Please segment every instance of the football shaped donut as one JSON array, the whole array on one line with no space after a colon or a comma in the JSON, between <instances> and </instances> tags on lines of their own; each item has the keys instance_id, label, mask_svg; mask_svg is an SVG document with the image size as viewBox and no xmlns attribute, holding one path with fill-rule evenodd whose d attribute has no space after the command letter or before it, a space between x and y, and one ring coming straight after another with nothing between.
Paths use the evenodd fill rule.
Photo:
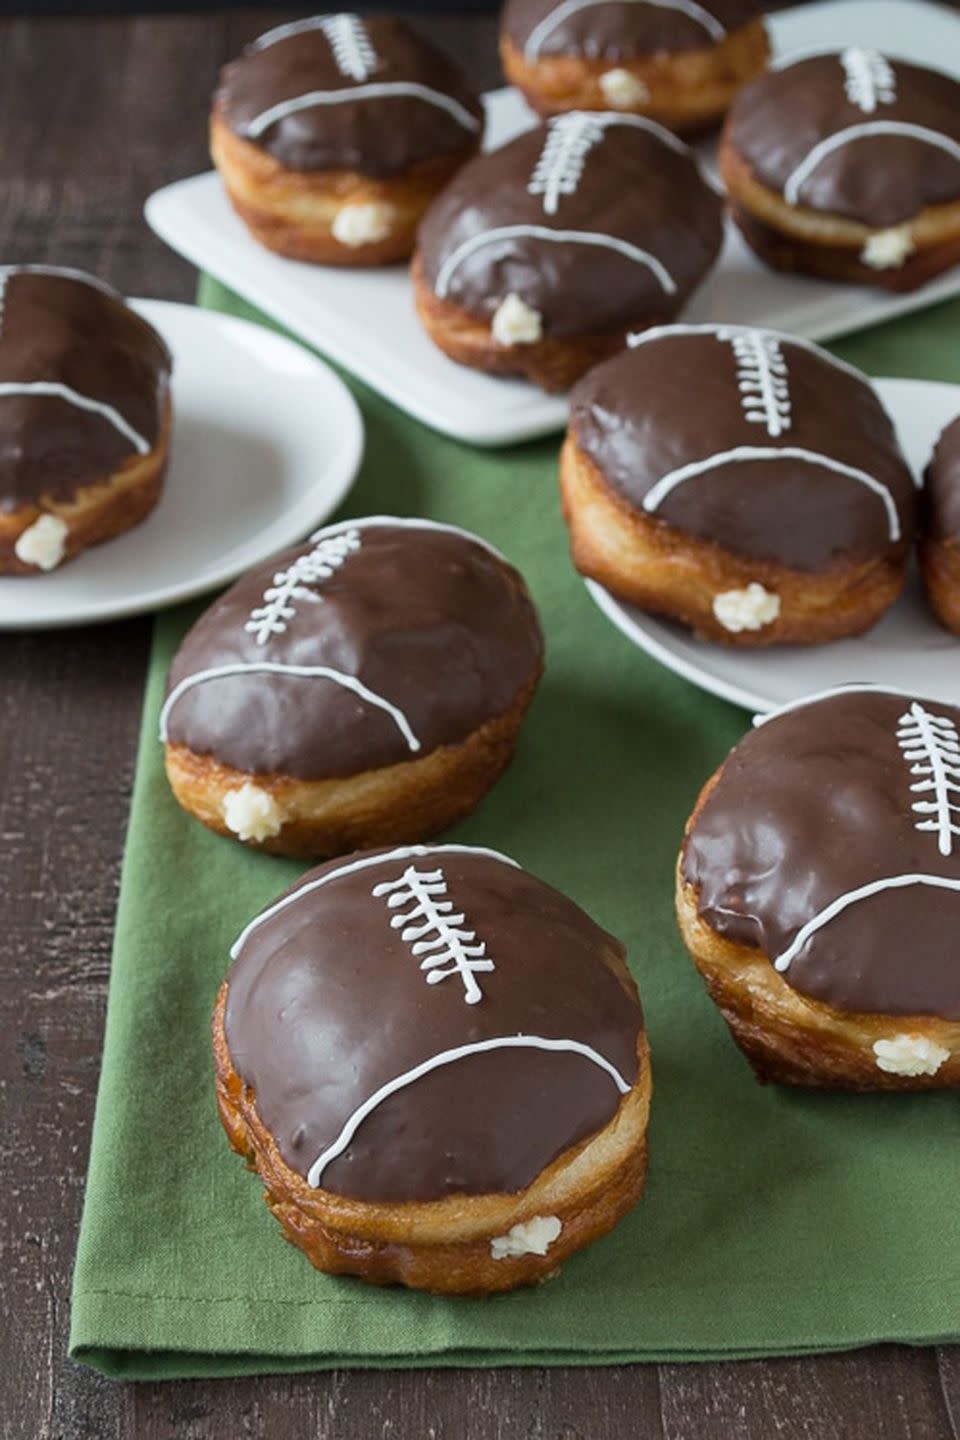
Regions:
<instances>
[{"instance_id":1,"label":"football shaped donut","mask_svg":"<svg viewBox=\"0 0 960 1440\"><path fill-rule=\"evenodd\" d=\"M431 207L420 229L413 273L417 310L430 338L455 361L498 375L524 375L547 390L564 390L592 364L619 349L628 330L675 317L715 261L722 242L722 203L700 174L691 152L674 135L643 117L575 112L563 115L470 162Z\"/></svg>"},{"instance_id":2,"label":"football shaped donut","mask_svg":"<svg viewBox=\"0 0 960 1440\"><path fill-rule=\"evenodd\" d=\"M761 717L704 788L688 824L678 867L677 908L683 939L734 1036L761 1080L862 1090L943 1088L960 1086L960 978L954 941L960 906L960 709L905 692L850 685Z\"/></svg>"},{"instance_id":3,"label":"football shaped donut","mask_svg":"<svg viewBox=\"0 0 960 1440\"><path fill-rule=\"evenodd\" d=\"M331 526L240 580L202 616L185 638L171 666L160 725L168 776L179 804L213 830L278 854L320 858L371 844L422 840L470 811L506 766L542 670L543 644L537 616L521 576L492 547L465 532L436 522L376 517Z\"/></svg>"},{"instance_id":4,"label":"football shaped donut","mask_svg":"<svg viewBox=\"0 0 960 1440\"><path fill-rule=\"evenodd\" d=\"M960 635L960 416L941 433L926 472L922 512L923 516L920 555L921 572L928 600L937 617L946 628Z\"/></svg>"},{"instance_id":5,"label":"football shaped donut","mask_svg":"<svg viewBox=\"0 0 960 1440\"><path fill-rule=\"evenodd\" d=\"M775 268L904 291L914 289L960 260L960 82L947 74L883 56L874 50L850 47L841 52L811 57L769 72L742 90L729 114L720 150L720 164L737 224L757 256Z\"/></svg>"},{"instance_id":6,"label":"football shaped donut","mask_svg":"<svg viewBox=\"0 0 960 1440\"><path fill-rule=\"evenodd\" d=\"M628 349L591 371L571 394L570 425L561 457L560 482L575 566L621 599L685 623L712 640L743 646L820 643L867 630L888 609L902 589L915 521L916 489L886 412L866 376L800 338L742 326L676 325L631 335Z\"/></svg>"},{"instance_id":7,"label":"football shaped donut","mask_svg":"<svg viewBox=\"0 0 960 1440\"><path fill-rule=\"evenodd\" d=\"M678 131L702 130L720 121L740 87L764 70L770 47L756 0L598 0L507 0L501 21L500 50L505 74L539 113L547 115L575 109L609 110L646 115Z\"/></svg>"},{"instance_id":8,"label":"football shaped donut","mask_svg":"<svg viewBox=\"0 0 960 1440\"><path fill-rule=\"evenodd\" d=\"M463 162L478 149L483 127L483 108L455 65L397 19L342 13L312 17L276 27L260 37L222 72L211 115L211 152L233 206L258 241L274 251L302 260L343 265L379 265L409 258L418 224L429 203Z\"/></svg>"},{"instance_id":9,"label":"football shaped donut","mask_svg":"<svg viewBox=\"0 0 960 1440\"><path fill-rule=\"evenodd\" d=\"M572 1253L607 1232L638 1199L645 1180L651 1074L640 1003L620 945L571 901L496 852L457 844L364 852L313 870L250 923L233 948L234 961L218 998L213 1021L217 1098L230 1144L259 1172L270 1208L293 1243L321 1270L438 1292L482 1294L543 1280Z\"/></svg>"},{"instance_id":10,"label":"football shaped donut","mask_svg":"<svg viewBox=\"0 0 960 1440\"><path fill-rule=\"evenodd\" d=\"M161 337L106 284L81 272L42 265L0 266L0 574L34 575L54 569L88 547L113 538L144 520L159 500L168 453L171 427L170 355Z\"/></svg>"}]
</instances>

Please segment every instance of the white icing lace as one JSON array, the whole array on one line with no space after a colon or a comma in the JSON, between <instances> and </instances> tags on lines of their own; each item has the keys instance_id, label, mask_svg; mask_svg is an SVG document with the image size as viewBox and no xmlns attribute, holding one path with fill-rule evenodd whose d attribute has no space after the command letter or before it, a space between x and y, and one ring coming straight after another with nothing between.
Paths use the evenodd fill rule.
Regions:
<instances>
[{"instance_id":1,"label":"white icing lace","mask_svg":"<svg viewBox=\"0 0 960 1440\"><path fill-rule=\"evenodd\" d=\"M319 26L330 45L334 60L341 74L348 78L361 82L367 80L378 64L378 57L363 23L358 16L348 13L338 13L321 19Z\"/></svg>"},{"instance_id":2,"label":"white icing lace","mask_svg":"<svg viewBox=\"0 0 960 1440\"><path fill-rule=\"evenodd\" d=\"M465 1004L476 1004L482 997L482 992L474 976L475 972L491 972L496 966L486 954L485 943L477 940L475 931L464 928L465 913L455 913L442 868L419 870L410 864L397 879L378 883L371 892L375 898L385 897L389 909L410 905L410 909L391 916L390 927L401 930L400 939L410 945L413 956L422 958L420 966L428 983L432 985L458 974L463 984Z\"/></svg>"},{"instance_id":3,"label":"white icing lace","mask_svg":"<svg viewBox=\"0 0 960 1440\"><path fill-rule=\"evenodd\" d=\"M892 104L896 98L896 83L894 70L888 60L877 51L850 46L841 53L840 61L844 71L844 89L848 101L865 113L872 113L882 104Z\"/></svg>"},{"instance_id":4,"label":"white icing lace","mask_svg":"<svg viewBox=\"0 0 960 1440\"><path fill-rule=\"evenodd\" d=\"M948 857L952 852L954 836L960 836L960 802L960 739L955 723L946 716L934 715L915 700L898 721L897 741L905 760L910 763L910 774L920 777L910 788L912 793L922 797L911 804L913 812L922 817L915 825L916 830L936 833L940 853Z\"/></svg>"},{"instance_id":5,"label":"white icing lace","mask_svg":"<svg viewBox=\"0 0 960 1440\"><path fill-rule=\"evenodd\" d=\"M262 605L253 609L243 629L255 635L257 645L265 645L272 635L284 633L297 610L294 602L321 603L321 597L311 587L327 579L344 563L349 554L361 548L361 537L355 528L339 534L320 539L312 550L298 559L288 569L275 573L272 585L265 590Z\"/></svg>"},{"instance_id":6,"label":"white icing lace","mask_svg":"<svg viewBox=\"0 0 960 1440\"><path fill-rule=\"evenodd\" d=\"M739 330L722 330L717 331L718 338L732 346L737 361L737 377L743 411L748 421L765 425L768 434L775 438L789 430L791 422L791 411L787 365L778 339L772 332L753 329Z\"/></svg>"}]
</instances>

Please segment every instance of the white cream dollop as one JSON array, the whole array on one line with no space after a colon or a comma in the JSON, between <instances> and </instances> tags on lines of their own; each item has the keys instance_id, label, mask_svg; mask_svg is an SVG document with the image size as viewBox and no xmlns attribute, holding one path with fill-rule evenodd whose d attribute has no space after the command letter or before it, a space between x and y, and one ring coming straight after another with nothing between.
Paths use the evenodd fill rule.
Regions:
<instances>
[{"instance_id":1,"label":"white cream dollop","mask_svg":"<svg viewBox=\"0 0 960 1440\"><path fill-rule=\"evenodd\" d=\"M950 1051L927 1038L916 1034L903 1033L890 1038L876 1041L873 1046L877 1067L885 1072L910 1077L935 1074L949 1057Z\"/></svg>"},{"instance_id":2,"label":"white cream dollop","mask_svg":"<svg viewBox=\"0 0 960 1440\"><path fill-rule=\"evenodd\" d=\"M773 622L780 614L781 605L779 596L767 590L757 582L752 582L745 588L718 593L713 599L713 611L716 618L725 629L732 633L738 633L745 630L756 631Z\"/></svg>"},{"instance_id":3,"label":"white cream dollop","mask_svg":"<svg viewBox=\"0 0 960 1440\"><path fill-rule=\"evenodd\" d=\"M337 213L332 223L332 234L339 243L351 248L376 243L386 238L391 232L393 221L393 208L388 204L381 202L365 202L344 205Z\"/></svg>"},{"instance_id":4,"label":"white cream dollop","mask_svg":"<svg viewBox=\"0 0 960 1440\"><path fill-rule=\"evenodd\" d=\"M242 841L252 840L260 842L279 833L283 823L283 813L271 794L251 782L246 782L243 786L224 795L222 802L222 812L225 824Z\"/></svg>"},{"instance_id":5,"label":"white cream dollop","mask_svg":"<svg viewBox=\"0 0 960 1440\"><path fill-rule=\"evenodd\" d=\"M557 1216L536 1216L530 1220L514 1225L506 1235L493 1238L490 1242L492 1259L497 1260L532 1254L545 1256L549 1247L561 1233L562 1223Z\"/></svg>"},{"instance_id":6,"label":"white cream dollop","mask_svg":"<svg viewBox=\"0 0 960 1440\"><path fill-rule=\"evenodd\" d=\"M649 100L650 94L648 87L637 77L624 67L617 67L601 74L599 82L605 101L610 105L616 108L626 109Z\"/></svg>"},{"instance_id":7,"label":"white cream dollop","mask_svg":"<svg viewBox=\"0 0 960 1440\"><path fill-rule=\"evenodd\" d=\"M492 338L498 344L507 348L522 343L532 343L542 339L542 317L539 312L528 306L516 293L511 293L502 301L494 315L491 325Z\"/></svg>"},{"instance_id":8,"label":"white cream dollop","mask_svg":"<svg viewBox=\"0 0 960 1440\"><path fill-rule=\"evenodd\" d=\"M15 544L15 554L19 560L47 572L57 567L63 558L69 531L67 525L60 517L50 514L43 514L21 534Z\"/></svg>"},{"instance_id":9,"label":"white cream dollop","mask_svg":"<svg viewBox=\"0 0 960 1440\"><path fill-rule=\"evenodd\" d=\"M904 225L873 233L868 237L861 252L860 259L866 265L876 270L896 269L900 267L916 248L908 226Z\"/></svg>"}]
</instances>

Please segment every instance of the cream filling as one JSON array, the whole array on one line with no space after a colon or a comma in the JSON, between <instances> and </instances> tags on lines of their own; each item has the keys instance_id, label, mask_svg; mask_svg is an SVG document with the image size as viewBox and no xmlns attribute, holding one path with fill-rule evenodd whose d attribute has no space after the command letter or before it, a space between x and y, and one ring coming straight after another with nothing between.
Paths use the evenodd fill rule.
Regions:
<instances>
[{"instance_id":1,"label":"cream filling","mask_svg":"<svg viewBox=\"0 0 960 1440\"><path fill-rule=\"evenodd\" d=\"M735 589L717 594L713 601L713 611L716 618L725 629L732 633L747 631L758 631L774 621L780 615L781 605L779 596L767 590L757 582L752 582L744 589Z\"/></svg>"},{"instance_id":2,"label":"cream filling","mask_svg":"<svg viewBox=\"0 0 960 1440\"><path fill-rule=\"evenodd\" d=\"M390 236L393 223L393 207L383 202L366 202L345 205L339 209L332 223L332 236L342 245L353 248L376 243Z\"/></svg>"},{"instance_id":3,"label":"cream filling","mask_svg":"<svg viewBox=\"0 0 960 1440\"><path fill-rule=\"evenodd\" d=\"M21 562L32 565L45 572L51 571L59 565L65 554L68 526L60 517L50 514L43 514L19 536L15 544L15 554Z\"/></svg>"},{"instance_id":4,"label":"cream filling","mask_svg":"<svg viewBox=\"0 0 960 1440\"><path fill-rule=\"evenodd\" d=\"M506 1235L490 1239L491 1255L494 1260L518 1257L529 1254L541 1256L546 1255L550 1245L555 1242L562 1230L562 1223L557 1216L537 1216L530 1220L514 1225Z\"/></svg>"},{"instance_id":5,"label":"cream filling","mask_svg":"<svg viewBox=\"0 0 960 1440\"><path fill-rule=\"evenodd\" d=\"M915 1077L923 1075L935 1075L950 1055L950 1051L921 1035L903 1033L890 1038L876 1041L873 1046L877 1067L885 1072L907 1077Z\"/></svg>"},{"instance_id":6,"label":"cream filling","mask_svg":"<svg viewBox=\"0 0 960 1440\"><path fill-rule=\"evenodd\" d=\"M259 842L277 835L283 826L284 814L271 794L251 782L246 782L243 786L224 795L221 808L225 824L242 841L252 840Z\"/></svg>"},{"instance_id":7,"label":"cream filling","mask_svg":"<svg viewBox=\"0 0 960 1440\"><path fill-rule=\"evenodd\" d=\"M861 251L860 258L865 265L876 270L884 270L900 268L916 248L908 225L897 227L875 232L868 237Z\"/></svg>"},{"instance_id":8,"label":"cream filling","mask_svg":"<svg viewBox=\"0 0 960 1440\"><path fill-rule=\"evenodd\" d=\"M538 342L542 337L542 317L540 313L527 305L518 295L511 293L502 301L494 315L491 325L491 333L495 342L504 347L511 347L520 344Z\"/></svg>"},{"instance_id":9,"label":"cream filling","mask_svg":"<svg viewBox=\"0 0 960 1440\"><path fill-rule=\"evenodd\" d=\"M605 101L614 108L626 109L649 100L650 92L647 86L627 69L618 67L601 74L599 82Z\"/></svg>"}]
</instances>

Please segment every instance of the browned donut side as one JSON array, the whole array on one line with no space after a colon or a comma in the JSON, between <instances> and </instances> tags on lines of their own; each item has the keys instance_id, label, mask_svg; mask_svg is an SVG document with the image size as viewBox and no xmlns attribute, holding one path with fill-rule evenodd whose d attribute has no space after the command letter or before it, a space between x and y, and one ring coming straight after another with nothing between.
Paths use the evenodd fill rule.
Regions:
<instances>
[{"instance_id":1,"label":"browned donut side","mask_svg":"<svg viewBox=\"0 0 960 1440\"><path fill-rule=\"evenodd\" d=\"M407 260L414 249L417 228L425 210L451 177L477 149L476 141L467 142L462 152L419 162L398 178L378 180L350 170L311 172L289 170L263 149L235 134L215 110L210 119L210 151L233 207L255 237L264 246L287 257L328 265L375 266ZM332 227L339 211L347 205L376 204L390 206L390 231L383 239L358 245L345 245L335 238Z\"/></svg>"},{"instance_id":2,"label":"browned donut side","mask_svg":"<svg viewBox=\"0 0 960 1440\"><path fill-rule=\"evenodd\" d=\"M41 503L26 505L0 514L0 575L31 575L40 573L40 567L26 563L17 556L15 548L19 537L44 515L52 515L63 521L68 527L64 553L58 567L91 546L111 540L136 526L150 514L159 500L168 459L172 420L171 404L168 396L158 442L147 454L130 456L111 474L96 482L81 487L71 499L42 498Z\"/></svg>"},{"instance_id":3,"label":"browned donut side","mask_svg":"<svg viewBox=\"0 0 960 1440\"><path fill-rule=\"evenodd\" d=\"M928 602L939 620L949 630L960 636L960 548L954 540L928 538L920 542L919 553L921 573Z\"/></svg>"},{"instance_id":4,"label":"browned donut side","mask_svg":"<svg viewBox=\"0 0 960 1440\"><path fill-rule=\"evenodd\" d=\"M646 89L647 98L624 107L622 113L643 114L677 131L691 132L710 128L722 119L739 89L765 68L769 55L769 43L762 20L757 19L729 33L720 43L700 50L673 53L663 52L617 63ZM500 54L506 78L522 92L530 105L544 117L576 109L593 110L615 109L604 95L600 77L611 69L611 62L577 55L545 56L529 62L506 34L500 37Z\"/></svg>"},{"instance_id":5,"label":"browned donut side","mask_svg":"<svg viewBox=\"0 0 960 1440\"><path fill-rule=\"evenodd\" d=\"M230 1144L259 1175L266 1189L266 1202L289 1238L320 1271L357 1275L374 1284L400 1284L437 1293L480 1295L536 1283L553 1275L570 1254L606 1234L641 1197L647 1169L647 1126L652 1086L647 1040L642 1032L638 1040L639 1079L604 1130L564 1153L519 1194L455 1195L439 1201L389 1204L359 1201L312 1187L286 1164L257 1112L255 1092L235 1073L223 1029L228 985L224 982L217 999L212 1025L218 1109ZM562 1231L545 1256L530 1254L493 1259L490 1242L520 1221L547 1215L561 1219Z\"/></svg>"},{"instance_id":6,"label":"browned donut side","mask_svg":"<svg viewBox=\"0 0 960 1440\"><path fill-rule=\"evenodd\" d=\"M875 624L898 597L904 582L906 562L883 559L835 568L817 575L796 571L772 562L741 559L711 542L686 535L641 513L611 489L597 465L580 449L571 431L560 454L560 483L563 511L570 532L572 557L576 568L623 600L683 622L714 641L733 646L755 647L773 644L815 644L862 633ZM755 581L780 598L780 614L760 630L734 633L722 626L713 611L716 595L743 587Z\"/></svg>"}]
</instances>

